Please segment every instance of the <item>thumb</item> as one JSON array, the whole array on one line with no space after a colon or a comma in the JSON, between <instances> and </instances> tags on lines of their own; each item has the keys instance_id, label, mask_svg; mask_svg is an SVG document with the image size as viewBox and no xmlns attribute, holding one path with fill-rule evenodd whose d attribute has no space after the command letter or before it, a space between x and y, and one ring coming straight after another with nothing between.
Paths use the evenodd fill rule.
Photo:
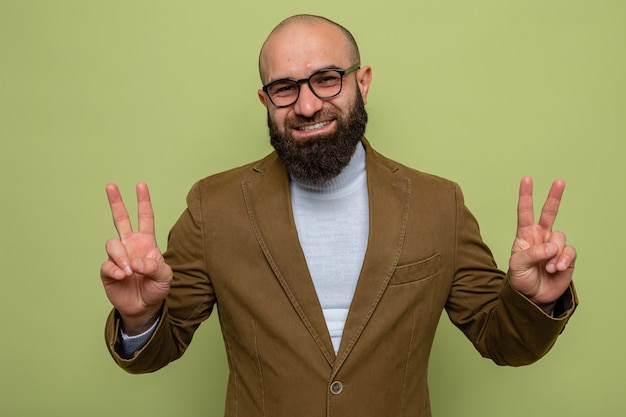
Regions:
<instances>
[{"instance_id":1,"label":"thumb","mask_svg":"<svg viewBox=\"0 0 626 417\"><path fill-rule=\"evenodd\" d=\"M526 270L533 267L542 262L544 262L554 257L558 254L559 248L556 244L549 242L541 244L534 245L522 251L517 252L512 255L510 259L510 269L519 271Z\"/></svg>"},{"instance_id":2,"label":"thumb","mask_svg":"<svg viewBox=\"0 0 626 417\"><path fill-rule=\"evenodd\" d=\"M165 262L153 259L154 258L137 258L132 261L131 266L136 273L143 275L157 282L169 282L172 278L172 270Z\"/></svg>"}]
</instances>

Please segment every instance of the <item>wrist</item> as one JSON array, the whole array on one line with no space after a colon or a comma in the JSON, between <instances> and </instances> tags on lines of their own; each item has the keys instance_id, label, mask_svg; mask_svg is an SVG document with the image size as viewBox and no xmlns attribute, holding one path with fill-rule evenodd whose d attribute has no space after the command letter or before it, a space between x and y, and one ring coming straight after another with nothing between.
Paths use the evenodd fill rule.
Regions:
<instances>
[{"instance_id":1,"label":"wrist","mask_svg":"<svg viewBox=\"0 0 626 417\"><path fill-rule=\"evenodd\" d=\"M537 305L540 308L547 314L552 316L554 313L556 302L551 303L547 304L541 304L534 302L536 306Z\"/></svg>"},{"instance_id":2,"label":"wrist","mask_svg":"<svg viewBox=\"0 0 626 417\"><path fill-rule=\"evenodd\" d=\"M120 313L120 325L121 329L126 335L131 336L139 335L149 330L154 324L158 319L160 315L160 308L156 310L136 317L131 317L125 316Z\"/></svg>"}]
</instances>

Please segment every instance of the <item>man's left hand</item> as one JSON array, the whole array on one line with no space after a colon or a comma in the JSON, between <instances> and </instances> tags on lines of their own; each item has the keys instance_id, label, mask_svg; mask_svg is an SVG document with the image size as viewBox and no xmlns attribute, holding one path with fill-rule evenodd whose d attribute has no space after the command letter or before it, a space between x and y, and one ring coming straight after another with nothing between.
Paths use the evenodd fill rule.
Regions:
<instances>
[{"instance_id":1,"label":"man's left hand","mask_svg":"<svg viewBox=\"0 0 626 417\"><path fill-rule=\"evenodd\" d=\"M554 181L540 215L539 222L535 223L533 210L532 181L531 177L524 177L521 182L519 192L517 233L513 244L509 267L511 285L550 315L557 301L564 293L571 284L575 261L577 256L575 248L566 244L566 238L564 233L552 230L565 186L564 181L558 180Z\"/></svg>"}]
</instances>

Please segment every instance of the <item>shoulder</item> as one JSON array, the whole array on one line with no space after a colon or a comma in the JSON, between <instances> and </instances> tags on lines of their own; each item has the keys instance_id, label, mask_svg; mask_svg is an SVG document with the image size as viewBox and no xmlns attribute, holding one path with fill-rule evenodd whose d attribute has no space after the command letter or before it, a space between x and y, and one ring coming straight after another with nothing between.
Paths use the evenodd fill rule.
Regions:
<instances>
[{"instance_id":1,"label":"shoulder","mask_svg":"<svg viewBox=\"0 0 626 417\"><path fill-rule=\"evenodd\" d=\"M381 173L389 173L391 176L404 179L410 183L413 191L420 190L431 193L446 192L451 192L454 194L460 193L460 187L456 182L433 174L424 172L389 158L376 151L367 141L363 141L367 151L368 170L375 175L385 175Z\"/></svg>"},{"instance_id":2,"label":"shoulder","mask_svg":"<svg viewBox=\"0 0 626 417\"><path fill-rule=\"evenodd\" d=\"M234 192L240 192L242 184L253 180L258 177L265 175L268 171L274 171L285 172L274 151L263 158L259 160L237 167L208 176L197 181L191 189L190 194L198 193L202 194L206 193L210 194Z\"/></svg>"}]
</instances>

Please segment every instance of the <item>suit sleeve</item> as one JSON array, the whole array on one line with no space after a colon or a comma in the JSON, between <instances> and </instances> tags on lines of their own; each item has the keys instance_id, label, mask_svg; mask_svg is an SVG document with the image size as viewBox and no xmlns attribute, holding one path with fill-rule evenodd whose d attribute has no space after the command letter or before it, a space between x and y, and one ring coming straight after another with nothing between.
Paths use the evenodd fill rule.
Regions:
<instances>
[{"instance_id":1,"label":"suit sleeve","mask_svg":"<svg viewBox=\"0 0 626 417\"><path fill-rule=\"evenodd\" d=\"M456 190L457 215L456 223L455 274L451 291L446 305L446 309L451 320L471 341L482 356L489 358L499 365L519 366L532 363L544 356L551 348L572 314L578 302L573 285L570 286L559 302L561 309L558 317L551 317L511 286L507 275L497 268L491 252L482 240L477 222L465 205L461 191L457 185Z\"/></svg>"},{"instance_id":2,"label":"suit sleeve","mask_svg":"<svg viewBox=\"0 0 626 417\"><path fill-rule=\"evenodd\" d=\"M109 315L105 329L105 337L108 349L119 366L131 373L143 373L157 370L183 355L200 323L208 318L216 301L212 285L207 271L203 227L202 203L200 187L197 185L192 188L187 198L188 206L170 232L168 240L168 249L164 254L165 262L172 268L174 275L170 291L164 302L160 321L156 329L146 344L138 350L131 358L125 359L119 354L120 332L120 318L115 310Z\"/></svg>"}]
</instances>

